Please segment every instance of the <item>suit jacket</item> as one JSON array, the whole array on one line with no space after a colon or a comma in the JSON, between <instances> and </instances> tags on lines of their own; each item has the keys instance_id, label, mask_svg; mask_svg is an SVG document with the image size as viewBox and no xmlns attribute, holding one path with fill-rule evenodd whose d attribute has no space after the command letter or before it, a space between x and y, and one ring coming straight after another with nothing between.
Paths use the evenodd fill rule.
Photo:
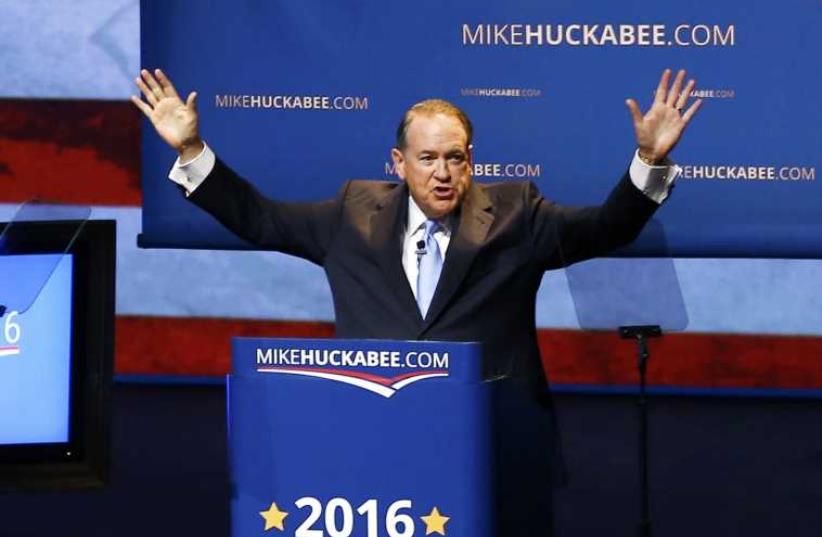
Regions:
<instances>
[{"instance_id":1,"label":"suit jacket","mask_svg":"<svg viewBox=\"0 0 822 537\"><path fill-rule=\"evenodd\" d=\"M333 294L338 338L382 338L406 340L478 341L483 344L485 375L490 378L508 374L508 381L500 383L496 422L500 459L523 461L522 467L508 467L498 475L498 489L513 494L528 490L546 500L516 508L508 501L497 506L502 535L515 536L514 523L524 535L549 534L550 498L545 491L558 457L553 412L537 344L535 321L535 299L544 271L606 253L633 240L658 206L634 187L626 173L601 207L567 208L546 200L530 182L471 185L461 205L438 285L426 318L422 319L401 264L402 237L407 220L408 190L403 182L347 181L334 199L315 203L288 203L267 199L218 159L213 171L189 198L234 232L258 247L295 255L324 266ZM545 526L521 526L532 518L539 518Z\"/></svg>"},{"instance_id":2,"label":"suit jacket","mask_svg":"<svg viewBox=\"0 0 822 537\"><path fill-rule=\"evenodd\" d=\"M560 206L543 198L531 182L513 182L472 186L464 199L445 259L442 273L426 319L421 317L401 264L401 239L407 219L408 190L403 182L347 181L334 199L316 203L287 203L267 199L218 159L212 173L189 198L234 232L257 247L296 255L325 267L333 296L338 338L417 339L482 342L486 359L485 371L489 377L505 371L511 363L516 377L530 379L535 389L543 392L546 386L538 351L535 327L535 298L544 271L606 253L633 240L658 205L645 196L624 175L603 206L574 209Z\"/></svg>"}]
</instances>

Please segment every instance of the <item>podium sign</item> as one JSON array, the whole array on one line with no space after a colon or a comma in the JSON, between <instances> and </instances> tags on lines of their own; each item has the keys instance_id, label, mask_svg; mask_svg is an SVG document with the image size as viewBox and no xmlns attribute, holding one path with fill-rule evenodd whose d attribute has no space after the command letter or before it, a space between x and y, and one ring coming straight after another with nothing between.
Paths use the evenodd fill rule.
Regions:
<instances>
[{"instance_id":1,"label":"podium sign","mask_svg":"<svg viewBox=\"0 0 822 537\"><path fill-rule=\"evenodd\" d=\"M233 367L229 382L229 439L233 480L232 536L281 535L300 537L410 537L436 535L483 537L493 535L494 522L490 412L490 385L481 381L481 352L479 344L366 340L233 339Z\"/></svg>"}]
</instances>

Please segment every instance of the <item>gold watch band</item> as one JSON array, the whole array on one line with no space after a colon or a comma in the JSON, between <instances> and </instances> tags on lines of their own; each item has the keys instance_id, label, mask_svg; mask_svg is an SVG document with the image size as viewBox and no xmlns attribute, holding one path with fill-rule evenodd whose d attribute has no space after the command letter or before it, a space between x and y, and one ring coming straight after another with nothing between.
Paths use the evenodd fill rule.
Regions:
<instances>
[{"instance_id":1,"label":"gold watch band","mask_svg":"<svg viewBox=\"0 0 822 537\"><path fill-rule=\"evenodd\" d=\"M637 155L641 161L650 166L656 166L660 164L658 163L660 162L649 159L646 157L642 155L641 151L637 150Z\"/></svg>"}]
</instances>

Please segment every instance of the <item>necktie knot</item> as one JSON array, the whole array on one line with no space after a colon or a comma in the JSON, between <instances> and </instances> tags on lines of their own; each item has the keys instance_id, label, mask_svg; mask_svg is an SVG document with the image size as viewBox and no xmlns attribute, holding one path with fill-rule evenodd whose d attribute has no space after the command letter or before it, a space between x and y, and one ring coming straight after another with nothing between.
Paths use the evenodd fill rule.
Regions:
<instances>
[{"instance_id":1,"label":"necktie knot","mask_svg":"<svg viewBox=\"0 0 822 537\"><path fill-rule=\"evenodd\" d=\"M429 237L434 235L440 229L440 225L438 221L429 219L425 221L424 234L424 238L426 239Z\"/></svg>"}]
</instances>

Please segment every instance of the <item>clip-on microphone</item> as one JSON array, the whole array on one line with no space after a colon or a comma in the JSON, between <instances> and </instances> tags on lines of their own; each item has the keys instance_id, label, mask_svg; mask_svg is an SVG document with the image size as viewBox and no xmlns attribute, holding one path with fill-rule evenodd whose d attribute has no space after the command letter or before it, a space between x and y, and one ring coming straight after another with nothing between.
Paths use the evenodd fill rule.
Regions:
<instances>
[{"instance_id":1,"label":"clip-on microphone","mask_svg":"<svg viewBox=\"0 0 822 537\"><path fill-rule=\"evenodd\" d=\"M417 266L419 267L421 260L422 256L427 254L426 245L425 241L419 240L416 244L416 249L415 253L417 258Z\"/></svg>"}]
</instances>

